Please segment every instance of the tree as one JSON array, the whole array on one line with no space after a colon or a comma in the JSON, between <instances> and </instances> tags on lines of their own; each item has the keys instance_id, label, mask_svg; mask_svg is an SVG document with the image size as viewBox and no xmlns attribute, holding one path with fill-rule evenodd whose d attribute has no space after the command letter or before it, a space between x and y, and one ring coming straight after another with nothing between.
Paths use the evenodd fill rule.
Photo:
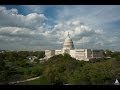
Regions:
<instances>
[{"instance_id":1,"label":"tree","mask_svg":"<svg viewBox=\"0 0 120 90\"><path fill-rule=\"evenodd\" d=\"M105 52L106 52L105 55L105 56L110 57L112 53L113 52L107 49Z\"/></svg>"},{"instance_id":2,"label":"tree","mask_svg":"<svg viewBox=\"0 0 120 90\"><path fill-rule=\"evenodd\" d=\"M36 68L32 68L31 73L32 76L38 76L42 75L42 69L40 68L34 67Z\"/></svg>"},{"instance_id":3,"label":"tree","mask_svg":"<svg viewBox=\"0 0 120 90\"><path fill-rule=\"evenodd\" d=\"M4 70L5 66L5 64L4 60L0 60L0 71Z\"/></svg>"}]
</instances>

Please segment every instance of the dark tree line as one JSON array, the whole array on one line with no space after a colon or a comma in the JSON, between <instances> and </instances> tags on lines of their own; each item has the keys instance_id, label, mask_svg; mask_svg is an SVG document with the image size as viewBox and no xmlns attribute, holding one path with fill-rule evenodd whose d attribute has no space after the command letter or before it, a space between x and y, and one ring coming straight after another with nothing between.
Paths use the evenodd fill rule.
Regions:
<instances>
[{"instance_id":1,"label":"dark tree line","mask_svg":"<svg viewBox=\"0 0 120 90\"><path fill-rule=\"evenodd\" d=\"M13 52L8 52L0 53L0 84L5 84L11 81L14 81L23 79L33 77L39 75L40 75L40 70L37 70L40 68L33 68L35 65L31 63L29 63L29 60L25 57L32 56L37 56L39 58L43 58L44 56L44 51L28 52L30 51L21 51L17 52L15 51L11 51Z\"/></svg>"},{"instance_id":2,"label":"dark tree line","mask_svg":"<svg viewBox=\"0 0 120 90\"><path fill-rule=\"evenodd\" d=\"M42 62L41 69L41 78L35 81L27 82L23 84L30 84L28 85L35 84L50 84L54 85L59 84L59 85L63 84L78 85L113 85L115 81L116 77L119 81L120 79L120 62L116 57L109 59L102 58L97 60L96 58L94 61L85 62L87 61L78 61L75 59L71 57L67 54L63 55L57 55L53 57L52 57L47 61L43 63Z\"/></svg>"},{"instance_id":3,"label":"dark tree line","mask_svg":"<svg viewBox=\"0 0 120 90\"><path fill-rule=\"evenodd\" d=\"M106 55L111 57L112 58L108 58L94 59L88 62L84 61L79 61L73 58L69 55L67 54L61 55L57 55L52 57L46 61L41 63L29 63L27 59L26 61L26 57L30 55L33 56L38 56L38 54L40 58L44 57L44 52L27 52L22 51L18 52L10 52L0 53L0 84L1 82L5 82L5 83L10 81L23 80L29 78L35 77L37 76L41 76L41 78L35 81L34 81L23 83L21 84L51 84L53 85L58 84L62 84L83 85L113 85L114 82L116 78L119 80L120 80L120 53L118 52L112 52L106 53Z\"/></svg>"}]
</instances>

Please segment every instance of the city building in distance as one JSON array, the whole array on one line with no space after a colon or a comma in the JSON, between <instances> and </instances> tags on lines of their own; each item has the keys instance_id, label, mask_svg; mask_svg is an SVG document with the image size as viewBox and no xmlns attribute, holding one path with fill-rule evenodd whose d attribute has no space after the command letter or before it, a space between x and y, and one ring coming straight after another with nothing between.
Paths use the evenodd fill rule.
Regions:
<instances>
[{"instance_id":1,"label":"city building in distance","mask_svg":"<svg viewBox=\"0 0 120 90\"><path fill-rule=\"evenodd\" d=\"M88 49L75 49L74 44L71 38L70 39L69 31L67 37L65 40L63 46L63 48L59 50L45 50L45 54L46 58L48 58L52 57L56 55L67 53L68 54L72 57L78 60L90 61L88 60L95 58L100 58L104 57L103 52L102 50L98 50Z\"/></svg>"}]
</instances>

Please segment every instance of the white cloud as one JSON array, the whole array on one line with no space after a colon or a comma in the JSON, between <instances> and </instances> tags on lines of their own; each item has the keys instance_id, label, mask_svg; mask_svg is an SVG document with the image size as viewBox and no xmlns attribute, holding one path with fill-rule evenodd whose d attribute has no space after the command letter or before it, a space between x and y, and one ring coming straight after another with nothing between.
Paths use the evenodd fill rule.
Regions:
<instances>
[{"instance_id":1,"label":"white cloud","mask_svg":"<svg viewBox=\"0 0 120 90\"><path fill-rule=\"evenodd\" d=\"M74 43L80 46L79 43L90 43L92 41L93 43L92 39L93 39L97 36L101 36L99 35L103 34L103 30L99 30L93 29L86 25L82 23L78 20L68 20L70 21L62 22L61 22L55 25L53 29L48 33L47 32L47 36L51 36L51 38L56 38L55 40L62 44L63 43L65 38L66 38L68 32L69 32L71 37L74 41ZM94 41L93 45L95 43ZM96 41L97 43L97 40Z\"/></svg>"},{"instance_id":2,"label":"white cloud","mask_svg":"<svg viewBox=\"0 0 120 90\"><path fill-rule=\"evenodd\" d=\"M102 25L103 27L105 23L113 22L119 20L120 20L119 10L120 6L118 5L72 5L74 6L68 5L70 6L62 6L62 9L59 9L57 12L58 21L65 21L71 19L75 19L80 20L80 21L90 25L93 27L98 26L100 28Z\"/></svg>"},{"instance_id":3,"label":"white cloud","mask_svg":"<svg viewBox=\"0 0 120 90\"><path fill-rule=\"evenodd\" d=\"M87 21L89 21L92 19L93 19L92 23L94 22L98 23L99 22L108 22L106 18L104 21L102 17L99 18L102 20L98 21L97 22L96 16L104 15L104 13L102 11L106 12L106 10L104 10L105 6L100 10L93 8L91 9L95 11L90 12L91 10L87 12L85 10L81 10L78 5L75 9L75 6L74 6L66 8L67 7L63 7L64 9L62 12L62 14L59 10L58 13L55 25L51 25L44 23L46 22L44 21L49 19L44 14L39 14L35 12L30 13L26 15L19 14L17 9L12 9L8 10L4 7L0 7L0 40L2 44L1 43L0 47L4 47L4 45L5 45L7 49L10 45L11 48L15 48L13 47L15 44L15 47L20 49L19 45L21 48L25 48L25 47L29 49L39 48L46 49L58 49L62 48L62 45L69 31L71 38L72 38L74 43L77 48L82 48L80 47L84 46L84 48L91 48L98 47L103 48L106 46L110 47L110 45L115 45L113 46L120 44L117 42L120 42L119 37L120 36L114 36L108 32L107 32L103 29L98 28L94 28L90 26L89 26ZM80 12L86 14L85 16L80 16ZM93 14L87 15L86 13L88 13L89 12ZM115 13L113 16L108 15L110 16L108 17L112 17L116 15ZM115 17L117 18L112 18L112 20L114 20L119 17ZM83 5L84 9L86 9L85 5L84 7ZM97 10L99 11L96 12L96 9ZM88 6L87 9L89 9ZM111 11L111 9L108 10ZM90 16L93 15L93 17ZM8 47L7 45L8 43Z\"/></svg>"},{"instance_id":4,"label":"white cloud","mask_svg":"<svg viewBox=\"0 0 120 90\"><path fill-rule=\"evenodd\" d=\"M0 5L0 25L3 26L16 26L23 27L32 28L36 28L36 26L42 25L45 20L47 19L44 15L44 14L31 13L25 16L25 15L18 14L18 13L17 9L12 9L8 10L4 7L1 7Z\"/></svg>"}]
</instances>

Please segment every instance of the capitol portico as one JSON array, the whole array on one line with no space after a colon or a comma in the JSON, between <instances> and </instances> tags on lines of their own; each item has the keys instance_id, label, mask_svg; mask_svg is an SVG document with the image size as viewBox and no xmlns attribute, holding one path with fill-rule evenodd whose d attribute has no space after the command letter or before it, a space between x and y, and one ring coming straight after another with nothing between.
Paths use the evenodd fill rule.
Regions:
<instances>
[{"instance_id":1,"label":"capitol portico","mask_svg":"<svg viewBox=\"0 0 120 90\"><path fill-rule=\"evenodd\" d=\"M72 56L70 57L76 58L74 59L81 60L88 61L93 58L102 58L103 57L103 53L102 50L98 50L88 49L75 49L74 46L72 39L70 37L69 32L67 36L67 37L64 42L63 47L61 50L45 50L45 56L48 58L52 57L52 56L61 54L68 53L70 55Z\"/></svg>"}]
</instances>

